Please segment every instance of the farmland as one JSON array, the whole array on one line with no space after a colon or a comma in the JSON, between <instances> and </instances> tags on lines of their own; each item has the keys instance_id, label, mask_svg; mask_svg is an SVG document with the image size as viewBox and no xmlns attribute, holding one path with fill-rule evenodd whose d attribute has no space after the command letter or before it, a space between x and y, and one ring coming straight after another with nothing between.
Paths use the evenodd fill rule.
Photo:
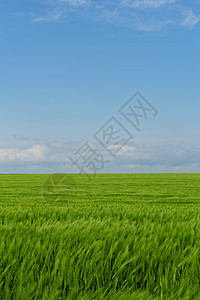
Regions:
<instances>
[{"instance_id":1,"label":"farmland","mask_svg":"<svg viewBox=\"0 0 200 300\"><path fill-rule=\"evenodd\" d=\"M68 192L64 186L57 184L55 194L44 183L49 179L48 175L0 175L0 299L148 299L200 299L200 174L99 174L90 181L82 175L72 175L76 186L73 192Z\"/></svg>"}]
</instances>

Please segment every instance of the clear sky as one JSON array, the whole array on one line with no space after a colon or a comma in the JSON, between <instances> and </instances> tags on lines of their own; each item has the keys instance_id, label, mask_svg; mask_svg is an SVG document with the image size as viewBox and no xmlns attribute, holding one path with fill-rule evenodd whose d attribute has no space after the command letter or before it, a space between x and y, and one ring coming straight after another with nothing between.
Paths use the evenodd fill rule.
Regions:
<instances>
[{"instance_id":1,"label":"clear sky","mask_svg":"<svg viewBox=\"0 0 200 300\"><path fill-rule=\"evenodd\" d=\"M69 157L73 156L87 140L101 155L105 154L108 161L98 172L200 172L200 166L200 36L200 0L113 0L109 1L77 0L0 0L0 7L0 123L0 173L35 173L78 172L77 166L72 167ZM113 115L134 138L121 146L115 157L95 139L94 135ZM150 112L147 119L142 120L140 133L118 111L123 104L138 90L159 113L155 116ZM108 145L108 149L115 149L115 145Z\"/></svg>"}]
</instances>

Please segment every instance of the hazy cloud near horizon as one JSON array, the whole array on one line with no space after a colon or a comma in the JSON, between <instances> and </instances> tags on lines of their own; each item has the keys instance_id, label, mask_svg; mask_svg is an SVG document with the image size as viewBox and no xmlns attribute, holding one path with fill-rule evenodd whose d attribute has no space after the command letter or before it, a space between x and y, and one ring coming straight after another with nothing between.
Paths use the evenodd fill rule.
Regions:
<instances>
[{"instance_id":1,"label":"hazy cloud near horizon","mask_svg":"<svg viewBox=\"0 0 200 300\"><path fill-rule=\"evenodd\" d=\"M200 139L187 139L176 138L172 139L137 139L122 147L114 159L104 149L98 148L99 152L108 160L101 172L128 172L126 173L135 172L200 172ZM71 163L69 159L84 143L84 141L59 141L23 140L16 140L14 141L2 141L0 147L0 157L1 173L78 173L77 167L71 167ZM94 148L98 145L93 145Z\"/></svg>"}]
</instances>

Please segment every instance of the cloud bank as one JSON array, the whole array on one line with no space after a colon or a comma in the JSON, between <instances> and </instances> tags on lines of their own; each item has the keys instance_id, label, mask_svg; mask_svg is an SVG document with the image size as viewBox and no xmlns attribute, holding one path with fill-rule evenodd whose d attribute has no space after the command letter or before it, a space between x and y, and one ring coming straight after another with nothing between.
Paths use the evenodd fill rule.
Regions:
<instances>
[{"instance_id":1,"label":"cloud bank","mask_svg":"<svg viewBox=\"0 0 200 300\"><path fill-rule=\"evenodd\" d=\"M179 139L137 139L121 148L121 149L114 159L108 154L105 149L99 148L99 152L109 161L101 172L103 173L110 172L143 173L148 172L152 173L157 172L200 172L200 139ZM3 142L4 146L0 145L0 173L78 173L79 171L76 167L72 167L69 158L72 155L80 148L83 142L79 141L75 142L65 141L54 142L42 141L28 141L18 140L11 142Z\"/></svg>"}]
</instances>

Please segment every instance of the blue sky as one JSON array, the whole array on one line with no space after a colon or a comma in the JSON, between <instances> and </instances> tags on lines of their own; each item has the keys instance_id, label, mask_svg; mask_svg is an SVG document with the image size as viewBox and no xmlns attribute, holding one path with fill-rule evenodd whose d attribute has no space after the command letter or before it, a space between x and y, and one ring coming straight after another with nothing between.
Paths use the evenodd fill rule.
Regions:
<instances>
[{"instance_id":1,"label":"blue sky","mask_svg":"<svg viewBox=\"0 0 200 300\"><path fill-rule=\"evenodd\" d=\"M24 1L2 0L0 4L0 80L1 84L0 95L1 102L0 121L0 173L37 173L78 172L77 167L71 167L69 156L73 155L87 140L101 153L106 155L108 162L100 172L200 172L200 139L199 135L200 121L199 117L200 107L200 62L199 58L200 48L200 2L196 0L189 1L171 0L115 0L111 1L73 0L28 0ZM113 115L135 138L122 147L115 157L110 157L108 152L95 141L94 135ZM157 110L158 114L154 118L151 114L143 121L140 133L118 112L119 108L138 90Z\"/></svg>"}]
</instances>

